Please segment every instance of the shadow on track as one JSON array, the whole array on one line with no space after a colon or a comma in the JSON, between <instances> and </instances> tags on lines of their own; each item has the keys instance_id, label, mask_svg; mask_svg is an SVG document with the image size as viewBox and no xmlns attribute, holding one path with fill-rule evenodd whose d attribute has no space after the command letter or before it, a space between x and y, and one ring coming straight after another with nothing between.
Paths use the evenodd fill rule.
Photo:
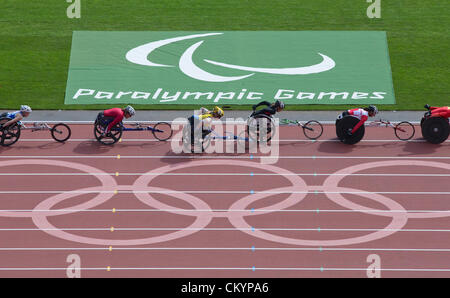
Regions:
<instances>
[{"instance_id":1,"label":"shadow on track","mask_svg":"<svg viewBox=\"0 0 450 298\"><path fill-rule=\"evenodd\" d=\"M399 156L420 155L427 155L431 154L436 153L438 149L442 148L446 145L442 144L433 144L426 142L406 142L405 146L404 146L403 150L406 154L399 154ZM419 140L423 141L425 139L421 138L416 139Z\"/></svg>"},{"instance_id":2,"label":"shadow on track","mask_svg":"<svg viewBox=\"0 0 450 298\"><path fill-rule=\"evenodd\" d=\"M94 140L90 141L80 142L78 145L74 147L73 152L79 154L89 155L93 154L106 153L113 149L113 146L110 146L104 145Z\"/></svg>"},{"instance_id":3,"label":"shadow on track","mask_svg":"<svg viewBox=\"0 0 450 298\"><path fill-rule=\"evenodd\" d=\"M6 153L11 150L12 150L12 147L6 147L0 146L0 154Z\"/></svg>"},{"instance_id":4,"label":"shadow on track","mask_svg":"<svg viewBox=\"0 0 450 298\"><path fill-rule=\"evenodd\" d=\"M51 142L37 146L37 148L45 150L46 149L55 149L60 148L65 145L65 143L55 142Z\"/></svg>"},{"instance_id":5,"label":"shadow on track","mask_svg":"<svg viewBox=\"0 0 450 298\"><path fill-rule=\"evenodd\" d=\"M173 151L169 150L168 152L167 150L165 157L161 158L161 160L159 161L169 164L180 164L190 162L199 159L195 157L198 156L202 156L202 153L174 153Z\"/></svg>"},{"instance_id":6,"label":"shadow on track","mask_svg":"<svg viewBox=\"0 0 450 298\"><path fill-rule=\"evenodd\" d=\"M374 143L365 143L362 141L353 145L343 144L336 138L326 142L322 142L318 147L318 151L326 153L332 153L343 154L350 153L358 149L371 149L378 148L383 149L383 148L387 149L404 148L410 146L414 146L412 147L423 145L423 143L398 141L398 142Z\"/></svg>"},{"instance_id":7,"label":"shadow on track","mask_svg":"<svg viewBox=\"0 0 450 298\"><path fill-rule=\"evenodd\" d=\"M330 139L330 141L320 142L320 143L317 149L319 152L337 154L342 154L351 153L358 146L359 148L359 144L357 145L352 145L344 144L337 139L339 138L333 138L335 139Z\"/></svg>"},{"instance_id":8,"label":"shadow on track","mask_svg":"<svg viewBox=\"0 0 450 298\"><path fill-rule=\"evenodd\" d=\"M7 147L0 146L0 154L5 153L12 150L20 151L27 150L39 149L43 150L50 149L48 150L60 148L66 144L64 143L55 142L51 141L51 142L46 143L36 146L17 144L17 143L11 146L7 146Z\"/></svg>"},{"instance_id":9,"label":"shadow on track","mask_svg":"<svg viewBox=\"0 0 450 298\"><path fill-rule=\"evenodd\" d=\"M232 152L225 152L225 148L223 153L216 153L198 152L194 153L186 152L176 153L171 150L167 151L165 157L161 158L161 161L168 164L179 164L197 160L218 157L224 157L225 160L229 159L231 162L232 157L247 156L250 154L246 148L243 152ZM236 150L236 145L235 148Z\"/></svg>"}]
</instances>

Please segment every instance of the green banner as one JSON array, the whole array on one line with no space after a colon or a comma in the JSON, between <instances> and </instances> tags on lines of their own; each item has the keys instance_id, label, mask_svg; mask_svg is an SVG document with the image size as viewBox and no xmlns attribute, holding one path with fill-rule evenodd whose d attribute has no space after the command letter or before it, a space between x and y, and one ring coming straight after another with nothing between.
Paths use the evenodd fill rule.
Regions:
<instances>
[{"instance_id":1,"label":"green banner","mask_svg":"<svg viewBox=\"0 0 450 298\"><path fill-rule=\"evenodd\" d=\"M395 100L387 44L386 33L377 31L219 31L203 32L172 31L158 32L116 32L74 31L65 102L67 104L197 104L201 105L216 104L253 104L262 100L282 99L286 104L394 104Z\"/></svg>"}]
</instances>

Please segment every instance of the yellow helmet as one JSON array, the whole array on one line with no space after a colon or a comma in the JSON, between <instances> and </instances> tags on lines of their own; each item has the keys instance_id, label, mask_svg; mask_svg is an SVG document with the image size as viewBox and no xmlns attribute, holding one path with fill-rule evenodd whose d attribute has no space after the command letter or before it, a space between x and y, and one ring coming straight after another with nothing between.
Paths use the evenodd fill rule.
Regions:
<instances>
[{"instance_id":1,"label":"yellow helmet","mask_svg":"<svg viewBox=\"0 0 450 298\"><path fill-rule=\"evenodd\" d=\"M224 112L220 107L216 106L215 106L213 110L213 115L218 118L222 118L220 117L224 116Z\"/></svg>"}]
</instances>

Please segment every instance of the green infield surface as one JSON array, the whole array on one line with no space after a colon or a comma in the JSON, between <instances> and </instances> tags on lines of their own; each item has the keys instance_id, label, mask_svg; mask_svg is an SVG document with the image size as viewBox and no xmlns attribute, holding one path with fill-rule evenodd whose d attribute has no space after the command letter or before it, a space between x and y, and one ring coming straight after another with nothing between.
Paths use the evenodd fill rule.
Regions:
<instances>
[{"instance_id":1,"label":"green infield surface","mask_svg":"<svg viewBox=\"0 0 450 298\"><path fill-rule=\"evenodd\" d=\"M203 50L208 46L216 53L220 50L228 51L220 45L218 36L202 39L184 40L177 44L166 45L166 56L155 53L153 62L171 65L182 55L189 57L189 48L196 64L202 67L197 73L188 70L184 73L197 81L222 80L226 77L235 78L236 96L255 80L268 89L275 80L280 84L264 92L263 99L271 101L279 89L293 90L293 96L312 100L295 106L287 97L288 110L340 110L351 105L329 104L311 105L321 91L349 92L349 97L364 98L366 93L375 98L386 92L386 105L379 105L380 110L422 110L424 104L448 105L448 89L450 41L450 6L447 1L433 0L381 0L381 18L369 18L366 13L369 3L364 0L272 0L213 0L197 1L129 0L125 1L105 0L81 0L81 18L68 18L66 12L69 3L62 0L31 1L26 0L2 0L0 4L0 109L15 109L21 104L28 104L35 109L101 109L130 102L138 109L191 109L198 105L180 105L161 102L157 105L139 105L125 97L135 91L148 91L152 97L159 87L144 89L133 85L137 81L126 77L122 81L119 75L111 79L116 85L128 81L127 89L103 90L104 84L82 72L75 74L79 81L96 82L93 87L85 86L94 90L93 97L100 91L120 92L124 92L124 101L116 104L74 104L70 99L76 94L69 85L66 91L73 36L88 32L121 31L122 37L131 41L130 50L151 41L196 34L219 33L236 48L236 38L249 43L265 44L239 33L267 33L279 31L284 34L320 31L327 34L348 32L362 36L367 32L366 38L352 40L354 47L350 43L335 53L331 49L326 52L311 47L311 53L293 63L281 59L289 47L282 48L271 59L280 63L277 67L293 67L323 64L320 70L323 74L319 80L316 73L301 76L307 83L296 88L292 75L273 74L274 70L266 70L273 64L257 65L244 61L235 55L211 55ZM339 62L340 56L355 62L363 56L373 62L366 65L372 71L371 78L377 78L375 86L368 87L363 75L348 69L346 73L354 75L344 82L342 74L335 78L331 76L337 70L328 59ZM156 32L161 38L139 38L134 41L125 31ZM139 71L146 75L149 68L139 62L139 55L130 58ZM101 65L103 56L98 51L101 39L91 35L98 43L92 47L97 53L96 62ZM221 66L224 71L214 73L222 76L205 76L202 70L218 70ZM330 76L331 83L322 83L333 86L321 88L323 76ZM167 72L151 74L148 79L164 78ZM189 85L189 81L177 74L182 85ZM261 49L261 54L273 53L270 47ZM244 54L250 59L257 56L257 51ZM280 98L292 96L290 92L279 93ZM236 109L248 109L249 105L231 106ZM89 45L83 44L80 50L89 52ZM201 56L197 61L193 50L198 50ZM167 36L163 31L181 34ZM84 68L82 63L76 66L77 71ZM316 95L298 94L300 90ZM374 39L380 38L382 33L380 43L372 43ZM300 47L297 43L291 42L291 46ZM342 80L342 89L336 88ZM218 104L231 104L218 100ZM192 91L207 92L202 89Z\"/></svg>"}]
</instances>

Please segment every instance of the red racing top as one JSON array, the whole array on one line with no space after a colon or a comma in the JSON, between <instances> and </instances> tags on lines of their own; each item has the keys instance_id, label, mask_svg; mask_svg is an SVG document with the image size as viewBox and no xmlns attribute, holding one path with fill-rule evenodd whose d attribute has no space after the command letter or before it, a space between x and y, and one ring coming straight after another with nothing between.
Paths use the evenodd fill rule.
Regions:
<instances>
[{"instance_id":1,"label":"red racing top","mask_svg":"<svg viewBox=\"0 0 450 298\"><path fill-rule=\"evenodd\" d=\"M352 130L352 133L355 133L361 125L362 126L368 119L368 111L365 110L361 108L357 108L349 110L348 109L348 113L354 117L358 118L360 120L355 126Z\"/></svg>"},{"instance_id":2,"label":"red racing top","mask_svg":"<svg viewBox=\"0 0 450 298\"><path fill-rule=\"evenodd\" d=\"M109 117L114 118L113 120L108 126L106 130L106 132L109 132L113 126L122 121L124 117L124 111L120 108L114 108L106 110L103 112L105 117Z\"/></svg>"},{"instance_id":3,"label":"red racing top","mask_svg":"<svg viewBox=\"0 0 450 298\"><path fill-rule=\"evenodd\" d=\"M431 113L431 117L443 117L448 119L450 116L450 107L446 106L448 107L430 107Z\"/></svg>"}]
</instances>

